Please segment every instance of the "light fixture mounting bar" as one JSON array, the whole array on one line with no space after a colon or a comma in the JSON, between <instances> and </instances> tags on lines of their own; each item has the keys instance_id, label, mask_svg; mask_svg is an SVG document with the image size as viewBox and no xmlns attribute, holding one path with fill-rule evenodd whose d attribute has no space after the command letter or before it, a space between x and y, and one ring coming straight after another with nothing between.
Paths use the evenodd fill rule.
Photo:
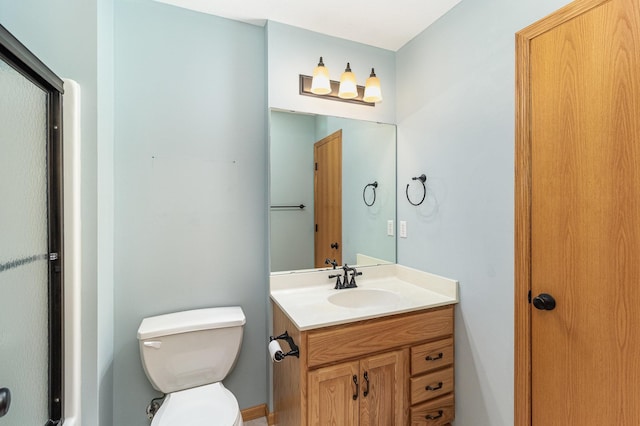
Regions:
<instances>
[{"instance_id":1,"label":"light fixture mounting bar","mask_svg":"<svg viewBox=\"0 0 640 426\"><path fill-rule=\"evenodd\" d=\"M373 107L375 107L375 103L366 102L363 100L365 87L357 85L358 96L352 99L343 99L338 97L339 88L340 82L338 81L330 80L330 83L332 91L328 94L324 95L317 95L311 92L312 77L300 74L299 77L299 95L310 96L330 100L351 103Z\"/></svg>"}]
</instances>

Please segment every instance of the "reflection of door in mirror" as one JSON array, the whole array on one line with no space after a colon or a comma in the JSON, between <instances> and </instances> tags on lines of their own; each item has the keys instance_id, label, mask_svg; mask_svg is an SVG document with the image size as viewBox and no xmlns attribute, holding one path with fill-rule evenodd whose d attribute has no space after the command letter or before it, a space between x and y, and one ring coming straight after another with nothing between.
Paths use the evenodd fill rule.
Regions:
<instances>
[{"instance_id":1,"label":"reflection of door in mirror","mask_svg":"<svg viewBox=\"0 0 640 426\"><path fill-rule=\"evenodd\" d=\"M315 268L324 267L326 259L336 260L338 264L342 264L342 130L337 131L314 144L314 157L315 169L314 192L315 220L315 242L314 246L315 256Z\"/></svg>"}]
</instances>

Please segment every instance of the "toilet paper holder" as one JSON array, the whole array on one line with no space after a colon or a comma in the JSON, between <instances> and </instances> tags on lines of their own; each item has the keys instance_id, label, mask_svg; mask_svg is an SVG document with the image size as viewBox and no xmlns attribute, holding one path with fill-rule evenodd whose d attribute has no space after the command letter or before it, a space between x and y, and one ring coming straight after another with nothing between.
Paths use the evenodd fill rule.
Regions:
<instances>
[{"instance_id":1,"label":"toilet paper holder","mask_svg":"<svg viewBox=\"0 0 640 426\"><path fill-rule=\"evenodd\" d=\"M270 336L270 342L274 340L284 340L288 343L290 347L290 351L286 353L280 353L276 354L276 357L281 354L281 360L288 356L293 356L300 357L299 350L298 346L295 343L292 337L291 337L286 330L284 333L278 336L274 337L275 336Z\"/></svg>"}]
</instances>

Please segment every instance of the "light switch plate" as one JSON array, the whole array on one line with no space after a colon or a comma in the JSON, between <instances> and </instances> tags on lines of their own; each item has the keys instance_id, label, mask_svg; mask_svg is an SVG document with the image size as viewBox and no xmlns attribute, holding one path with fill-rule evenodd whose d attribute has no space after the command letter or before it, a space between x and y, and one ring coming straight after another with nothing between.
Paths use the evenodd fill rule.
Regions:
<instances>
[{"instance_id":1,"label":"light switch plate","mask_svg":"<svg viewBox=\"0 0 640 426\"><path fill-rule=\"evenodd\" d=\"M400 221L400 237L403 238L407 238L407 222L405 221Z\"/></svg>"},{"instance_id":2,"label":"light switch plate","mask_svg":"<svg viewBox=\"0 0 640 426\"><path fill-rule=\"evenodd\" d=\"M389 236L393 236L394 234L394 221L392 220L388 220L387 223L387 235Z\"/></svg>"}]
</instances>

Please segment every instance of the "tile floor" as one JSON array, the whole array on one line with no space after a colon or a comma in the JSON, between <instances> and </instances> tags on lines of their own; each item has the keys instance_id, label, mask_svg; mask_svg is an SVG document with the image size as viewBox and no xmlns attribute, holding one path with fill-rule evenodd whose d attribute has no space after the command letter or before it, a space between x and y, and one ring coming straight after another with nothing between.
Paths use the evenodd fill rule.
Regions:
<instances>
[{"instance_id":1,"label":"tile floor","mask_svg":"<svg viewBox=\"0 0 640 426\"><path fill-rule=\"evenodd\" d=\"M268 426L267 420L264 416L263 418L256 419L244 422L244 426Z\"/></svg>"}]
</instances>

